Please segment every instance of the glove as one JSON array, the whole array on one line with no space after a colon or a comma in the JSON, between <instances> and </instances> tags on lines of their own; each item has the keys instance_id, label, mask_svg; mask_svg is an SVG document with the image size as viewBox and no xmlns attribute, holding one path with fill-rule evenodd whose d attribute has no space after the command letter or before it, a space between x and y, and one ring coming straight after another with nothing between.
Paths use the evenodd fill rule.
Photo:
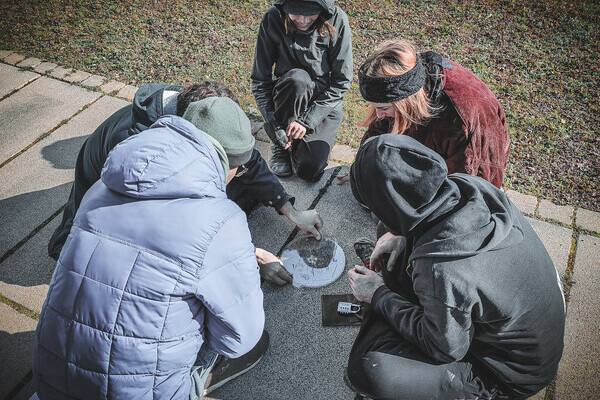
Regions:
<instances>
[{"instance_id":1,"label":"glove","mask_svg":"<svg viewBox=\"0 0 600 400\"><path fill-rule=\"evenodd\" d=\"M272 283L275 283L281 286L293 282L293 277L285 268L279 259L273 254L265 250L256 247L256 256L259 267L259 271L262 278Z\"/></svg>"}]
</instances>

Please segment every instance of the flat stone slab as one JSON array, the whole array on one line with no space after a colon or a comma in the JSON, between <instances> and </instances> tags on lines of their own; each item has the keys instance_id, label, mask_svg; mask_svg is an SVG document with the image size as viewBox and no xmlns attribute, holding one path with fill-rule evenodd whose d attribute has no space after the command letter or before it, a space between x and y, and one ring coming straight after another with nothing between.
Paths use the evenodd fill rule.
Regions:
<instances>
[{"instance_id":1,"label":"flat stone slab","mask_svg":"<svg viewBox=\"0 0 600 400\"><path fill-rule=\"evenodd\" d=\"M100 86L100 90L104 92L104 93L111 94L119 90L125 86L126 85L122 83L114 80L110 80Z\"/></svg>"},{"instance_id":2,"label":"flat stone slab","mask_svg":"<svg viewBox=\"0 0 600 400\"><path fill-rule=\"evenodd\" d=\"M12 53L12 54L6 57L3 61L9 64L15 65L19 63L25 59L27 57L26 56L16 53Z\"/></svg>"},{"instance_id":3,"label":"flat stone slab","mask_svg":"<svg viewBox=\"0 0 600 400\"><path fill-rule=\"evenodd\" d=\"M596 212L584 209L578 209L576 217L576 225L584 229L598 233L600 233L600 212Z\"/></svg>"},{"instance_id":4,"label":"flat stone slab","mask_svg":"<svg viewBox=\"0 0 600 400\"><path fill-rule=\"evenodd\" d=\"M90 77L91 75L90 73L83 71L78 70L73 73L65 77L64 80L68 82L77 83L82 81Z\"/></svg>"},{"instance_id":5,"label":"flat stone slab","mask_svg":"<svg viewBox=\"0 0 600 400\"><path fill-rule=\"evenodd\" d=\"M551 258L561 278L564 274L568 264L568 260L571 248L572 238L572 230L546 222L526 217L526 219L540 238Z\"/></svg>"},{"instance_id":6,"label":"flat stone slab","mask_svg":"<svg viewBox=\"0 0 600 400\"><path fill-rule=\"evenodd\" d=\"M67 201L74 173L73 170L79 150L85 139L85 135L89 134L110 115L128 103L118 99L106 96L97 101L61 127L0 169L0 179L3 183L0 190L0 257L19 242L60 208ZM47 109L44 113L49 113L53 110ZM1 114L4 107L0 107ZM85 97L90 98L87 92Z\"/></svg>"},{"instance_id":7,"label":"flat stone slab","mask_svg":"<svg viewBox=\"0 0 600 400\"><path fill-rule=\"evenodd\" d=\"M35 329L37 325L37 321L19 313L4 303L0 303L0 347L2 350L0 353L0 383L0 398L4 399L27 374L31 369L31 362L33 355L33 344L35 336Z\"/></svg>"},{"instance_id":8,"label":"flat stone slab","mask_svg":"<svg viewBox=\"0 0 600 400\"><path fill-rule=\"evenodd\" d=\"M117 93L117 96L125 99L129 101L133 101L134 96L138 89L137 87L130 85L126 85L120 89Z\"/></svg>"},{"instance_id":9,"label":"flat stone slab","mask_svg":"<svg viewBox=\"0 0 600 400\"><path fill-rule=\"evenodd\" d=\"M62 121L71 117L85 106L98 98L100 94L50 78L41 77L25 87L2 101L0 105L0 144L0 163L17 153L33 142L43 134L58 126Z\"/></svg>"},{"instance_id":10,"label":"flat stone slab","mask_svg":"<svg viewBox=\"0 0 600 400\"><path fill-rule=\"evenodd\" d=\"M34 71L44 74L49 72L50 71L51 71L57 67L57 64L50 62L43 62L36 67L35 66Z\"/></svg>"},{"instance_id":11,"label":"flat stone slab","mask_svg":"<svg viewBox=\"0 0 600 400\"><path fill-rule=\"evenodd\" d=\"M40 313L46 296L51 278L57 262L47 255L47 247L48 241L61 220L63 216L58 216L37 233L13 254L0 264L0 294L5 297L33 311Z\"/></svg>"},{"instance_id":12,"label":"flat stone slab","mask_svg":"<svg viewBox=\"0 0 600 400\"><path fill-rule=\"evenodd\" d=\"M33 68L39 65L39 64L43 61L39 59L34 57L30 57L25 59L17 64L18 67L27 68Z\"/></svg>"},{"instance_id":13,"label":"flat stone slab","mask_svg":"<svg viewBox=\"0 0 600 400\"><path fill-rule=\"evenodd\" d=\"M572 223L572 219L574 212L574 208L571 206L562 206L554 204L547 200L541 200L538 209L539 216L543 218L554 220L566 225L570 226Z\"/></svg>"},{"instance_id":14,"label":"flat stone slab","mask_svg":"<svg viewBox=\"0 0 600 400\"><path fill-rule=\"evenodd\" d=\"M571 290L567 313L565 341L565 348L558 372L558 383L556 389L556 399L582 400L597 399L600 393L600 270L598 261L600 252L600 238L593 237L588 235L582 235L579 240L574 269L574 284Z\"/></svg>"},{"instance_id":15,"label":"flat stone slab","mask_svg":"<svg viewBox=\"0 0 600 400\"><path fill-rule=\"evenodd\" d=\"M321 296L325 294L340 294L351 293L346 272L344 272L339 279L330 285L320 288L295 288L290 285L280 287L266 283L262 285L265 297L266 328L270 335L270 347L265 356L254 369L230 382L210 395L216 399L258 398L271 399L353 399L353 394L344 384L343 377L350 350L358 331L359 326L322 327ZM315 207L324 219L324 233L334 238L344 251L346 258L346 271L359 261L353 250L353 243L360 235L375 238L375 225L368 212L362 209L352 196L349 185L338 186L334 180ZM308 199L302 196L299 200L305 205ZM271 247L277 247L280 241L275 241Z\"/></svg>"},{"instance_id":16,"label":"flat stone slab","mask_svg":"<svg viewBox=\"0 0 600 400\"><path fill-rule=\"evenodd\" d=\"M32 72L23 70L9 65L0 63L0 98L1 98L22 87L40 76L40 75Z\"/></svg>"},{"instance_id":17,"label":"flat stone slab","mask_svg":"<svg viewBox=\"0 0 600 400\"><path fill-rule=\"evenodd\" d=\"M529 195L522 194L516 191L512 190L507 190L505 192L510 200L512 201L522 214L534 215L537 205L538 201L536 197Z\"/></svg>"},{"instance_id":18,"label":"flat stone slab","mask_svg":"<svg viewBox=\"0 0 600 400\"><path fill-rule=\"evenodd\" d=\"M89 77L82 82L81 81L82 85L90 87L97 87L103 84L106 79L105 77L97 75L90 75Z\"/></svg>"}]
</instances>

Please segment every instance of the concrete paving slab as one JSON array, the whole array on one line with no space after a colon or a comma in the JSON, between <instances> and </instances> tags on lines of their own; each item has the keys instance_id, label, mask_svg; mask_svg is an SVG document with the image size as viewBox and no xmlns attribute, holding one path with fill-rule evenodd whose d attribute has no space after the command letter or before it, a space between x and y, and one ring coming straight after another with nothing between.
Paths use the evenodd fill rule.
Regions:
<instances>
[{"instance_id":1,"label":"concrete paving slab","mask_svg":"<svg viewBox=\"0 0 600 400\"><path fill-rule=\"evenodd\" d=\"M125 99L129 101L133 101L134 96L138 89L137 87L130 85L126 85L118 91L117 96Z\"/></svg>"},{"instance_id":2,"label":"concrete paving slab","mask_svg":"<svg viewBox=\"0 0 600 400\"><path fill-rule=\"evenodd\" d=\"M90 87L98 87L102 85L106 79L105 77L97 75L92 75L85 79L82 83L81 81L82 85Z\"/></svg>"},{"instance_id":3,"label":"concrete paving slab","mask_svg":"<svg viewBox=\"0 0 600 400\"><path fill-rule=\"evenodd\" d=\"M26 56L16 53L12 53L12 54L6 57L3 61L9 64L15 65L17 64L26 58Z\"/></svg>"},{"instance_id":4,"label":"concrete paving slab","mask_svg":"<svg viewBox=\"0 0 600 400\"><path fill-rule=\"evenodd\" d=\"M31 397L35 392L35 388L33 380L32 379L28 381L28 383L10 400L29 400ZM539 399L542 400L544 399Z\"/></svg>"},{"instance_id":5,"label":"concrete paving slab","mask_svg":"<svg viewBox=\"0 0 600 400\"><path fill-rule=\"evenodd\" d=\"M349 164L353 164L356 152L353 148L347 145L334 144L330 158L337 161Z\"/></svg>"},{"instance_id":6,"label":"concrete paving slab","mask_svg":"<svg viewBox=\"0 0 600 400\"><path fill-rule=\"evenodd\" d=\"M569 226L572 224L572 220L574 213L574 208L571 206L562 206L554 204L548 200L542 199L539 204L538 211L540 217L557 221L561 223Z\"/></svg>"},{"instance_id":7,"label":"concrete paving slab","mask_svg":"<svg viewBox=\"0 0 600 400\"><path fill-rule=\"evenodd\" d=\"M565 348L558 372L558 383L556 389L556 399L582 400L597 399L600 395L600 344L598 340L600 333L600 265L598 255L600 251L600 238L584 235L579 240L574 269L574 277L575 283L571 290L567 313L565 344Z\"/></svg>"},{"instance_id":8,"label":"concrete paving slab","mask_svg":"<svg viewBox=\"0 0 600 400\"><path fill-rule=\"evenodd\" d=\"M75 72L71 74L64 77L64 80L68 82L77 83L82 81L90 77L92 75L89 73L84 71L78 70L75 71Z\"/></svg>"},{"instance_id":9,"label":"concrete paving slab","mask_svg":"<svg viewBox=\"0 0 600 400\"><path fill-rule=\"evenodd\" d=\"M106 96L97 101L50 135L0 169L0 180L3 184L0 191L0 257L18 243L62 206L67 200L73 177L73 170L79 150L85 139L96 127L115 111L128 103L112 97ZM89 99L89 92L79 88L73 87L86 93ZM4 107L0 107L0 113L4 112Z\"/></svg>"},{"instance_id":10,"label":"concrete paving slab","mask_svg":"<svg viewBox=\"0 0 600 400\"><path fill-rule=\"evenodd\" d=\"M10 55L15 52L8 50L0 50L0 60L2 60Z\"/></svg>"},{"instance_id":11,"label":"concrete paving slab","mask_svg":"<svg viewBox=\"0 0 600 400\"><path fill-rule=\"evenodd\" d=\"M600 233L600 213L584 209L578 209L576 217L576 225L582 228L593 232Z\"/></svg>"},{"instance_id":12,"label":"concrete paving slab","mask_svg":"<svg viewBox=\"0 0 600 400\"><path fill-rule=\"evenodd\" d=\"M530 215L534 215L537 205L538 201L536 197L529 195L522 194L513 190L505 190L508 197L523 214Z\"/></svg>"},{"instance_id":13,"label":"concrete paving slab","mask_svg":"<svg viewBox=\"0 0 600 400\"><path fill-rule=\"evenodd\" d=\"M43 61L38 58L34 57L30 57L25 59L17 64L17 67L26 68L33 68L37 66Z\"/></svg>"},{"instance_id":14,"label":"concrete paving slab","mask_svg":"<svg viewBox=\"0 0 600 400\"><path fill-rule=\"evenodd\" d=\"M57 67L57 64L50 62L42 62L42 63L35 67L34 70L35 71L42 74L45 74L51 71Z\"/></svg>"},{"instance_id":15,"label":"concrete paving slab","mask_svg":"<svg viewBox=\"0 0 600 400\"><path fill-rule=\"evenodd\" d=\"M526 217L527 220L540 238L549 254L560 276L564 275L568 262L572 240L572 230L546 222Z\"/></svg>"},{"instance_id":16,"label":"concrete paving slab","mask_svg":"<svg viewBox=\"0 0 600 400\"><path fill-rule=\"evenodd\" d=\"M31 369L31 362L33 354L33 345L37 321L19 313L4 303L0 303L0 347L2 350L0 353L0 383L0 398L4 399L12 390L28 373Z\"/></svg>"},{"instance_id":17,"label":"concrete paving slab","mask_svg":"<svg viewBox=\"0 0 600 400\"><path fill-rule=\"evenodd\" d=\"M13 254L0 264L0 294L5 297L33 311L40 313L47 294L49 284L56 265L56 262L47 255L47 246L49 239L61 220L62 216L58 216L37 233Z\"/></svg>"},{"instance_id":18,"label":"concrete paving slab","mask_svg":"<svg viewBox=\"0 0 600 400\"><path fill-rule=\"evenodd\" d=\"M265 296L266 327L271 337L270 348L261 362L252 370L227 384L210 395L216 399L253 398L278 399L296 398L317 399L352 399L354 394L343 383L343 376L350 350L358 330L358 326L322 327L321 314L321 295L351 293L347 277L344 273L335 283L322 288L295 288L291 286L279 287L268 284L263 285ZM360 236L375 236L375 225L366 211L362 209L354 199L348 185L339 186L334 182L328 188L316 207L325 220L325 233L333 237L343 249L346 256L346 270L350 269L358 260L353 251L353 243Z\"/></svg>"},{"instance_id":19,"label":"concrete paving slab","mask_svg":"<svg viewBox=\"0 0 600 400\"><path fill-rule=\"evenodd\" d=\"M41 77L25 87L2 101L0 108L0 153L0 163L22 150L40 136L54 128L64 120L70 117L101 95L93 92L46 77Z\"/></svg>"},{"instance_id":20,"label":"concrete paving slab","mask_svg":"<svg viewBox=\"0 0 600 400\"><path fill-rule=\"evenodd\" d=\"M38 78L40 75L32 72L23 70L9 65L0 63L0 98L4 97L15 90L20 89L28 83Z\"/></svg>"},{"instance_id":21,"label":"concrete paving slab","mask_svg":"<svg viewBox=\"0 0 600 400\"><path fill-rule=\"evenodd\" d=\"M74 70L69 68L70 69L65 68L61 66L58 66L48 73L53 77L59 79L63 79L68 75L74 72Z\"/></svg>"},{"instance_id":22,"label":"concrete paving slab","mask_svg":"<svg viewBox=\"0 0 600 400\"><path fill-rule=\"evenodd\" d=\"M126 85L122 83L114 80L111 80L101 85L100 88L101 91L107 94L112 94L116 92L125 86Z\"/></svg>"}]
</instances>

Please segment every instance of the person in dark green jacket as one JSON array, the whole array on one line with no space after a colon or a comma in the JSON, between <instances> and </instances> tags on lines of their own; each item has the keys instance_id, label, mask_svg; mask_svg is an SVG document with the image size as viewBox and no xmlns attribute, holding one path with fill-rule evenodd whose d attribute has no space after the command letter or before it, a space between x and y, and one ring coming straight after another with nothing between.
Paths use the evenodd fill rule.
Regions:
<instances>
[{"instance_id":1,"label":"person in dark green jacket","mask_svg":"<svg viewBox=\"0 0 600 400\"><path fill-rule=\"evenodd\" d=\"M351 34L347 16L332 0L276 0L263 17L259 30L252 74L252 89L256 102L265 122L265 131L273 142L271 148L270 167L277 176L288 176L295 172L300 178L311 181L317 181L322 175L337 133L343 120L342 101L351 85L353 73Z\"/></svg>"}]
</instances>

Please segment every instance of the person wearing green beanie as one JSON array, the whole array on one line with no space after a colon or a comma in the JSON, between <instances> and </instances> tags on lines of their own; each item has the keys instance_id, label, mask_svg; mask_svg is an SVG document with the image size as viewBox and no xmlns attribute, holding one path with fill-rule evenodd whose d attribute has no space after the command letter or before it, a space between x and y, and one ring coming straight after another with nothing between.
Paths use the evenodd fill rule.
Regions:
<instances>
[{"instance_id":1,"label":"person wearing green beanie","mask_svg":"<svg viewBox=\"0 0 600 400\"><path fill-rule=\"evenodd\" d=\"M240 166L249 161L255 144L255 140L252 134L250 121L241 108L231 99L224 97L209 97L198 101L190 103L183 117L207 135L217 149L223 163L225 173L231 168Z\"/></svg>"}]
</instances>

